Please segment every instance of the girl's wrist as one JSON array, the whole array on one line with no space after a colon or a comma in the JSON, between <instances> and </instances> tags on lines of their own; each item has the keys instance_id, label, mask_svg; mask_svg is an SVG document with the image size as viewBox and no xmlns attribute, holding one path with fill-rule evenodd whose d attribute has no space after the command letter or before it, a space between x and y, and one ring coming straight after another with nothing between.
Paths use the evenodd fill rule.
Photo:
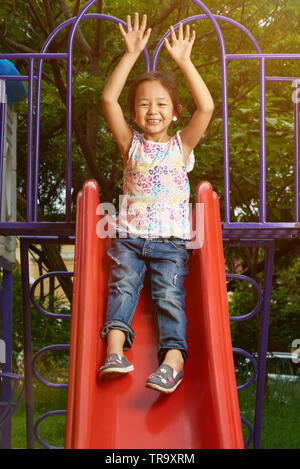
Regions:
<instances>
[{"instance_id":1,"label":"girl's wrist","mask_svg":"<svg viewBox=\"0 0 300 469\"><path fill-rule=\"evenodd\" d=\"M183 66L192 64L192 61L190 57L189 57L185 59L179 59L177 62L177 64L180 68L181 64Z\"/></svg>"},{"instance_id":2,"label":"girl's wrist","mask_svg":"<svg viewBox=\"0 0 300 469\"><path fill-rule=\"evenodd\" d=\"M133 60L137 60L137 59L139 56L141 52L132 52L126 51L124 55L124 56L128 57L128 58Z\"/></svg>"}]
</instances>

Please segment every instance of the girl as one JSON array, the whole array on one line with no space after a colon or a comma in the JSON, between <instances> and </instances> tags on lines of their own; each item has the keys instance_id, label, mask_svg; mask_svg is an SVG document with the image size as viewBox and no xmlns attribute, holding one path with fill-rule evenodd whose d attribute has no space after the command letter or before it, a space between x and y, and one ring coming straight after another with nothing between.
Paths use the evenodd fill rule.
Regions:
<instances>
[{"instance_id":1,"label":"girl","mask_svg":"<svg viewBox=\"0 0 300 469\"><path fill-rule=\"evenodd\" d=\"M169 137L169 128L173 120L178 118L182 110L175 86L169 77L156 72L146 73L134 81L129 92L129 110L142 133L135 132L125 120L118 99L132 68L149 40L151 29L146 29L146 14L139 25L139 14L135 12L133 25L127 15L127 33L120 23L119 28L126 44L126 52L110 77L103 91L102 101L106 119L120 149L124 165L124 197L118 219L117 237L113 239L108 253L112 261L110 275L106 322L101 334L107 342L107 355L105 363L100 369L100 376L125 374L133 370L133 366L122 352L130 348L134 339L134 332L131 326L146 270L150 273L151 288L159 335L158 354L160 368L147 379L146 386L167 393L173 392L182 381L184 362L187 356L184 278L188 272L187 265L190 253L187 243L190 238L189 215L188 211L190 190L187 174L193 167L193 151L207 127L212 116L214 105L209 91L190 59L191 52L195 37L195 31L191 35L188 25L184 35L181 23L177 37L171 25L170 30L171 43L165 38L166 50L179 67L188 84L196 105L196 109L188 125L173 137Z\"/></svg>"}]
</instances>

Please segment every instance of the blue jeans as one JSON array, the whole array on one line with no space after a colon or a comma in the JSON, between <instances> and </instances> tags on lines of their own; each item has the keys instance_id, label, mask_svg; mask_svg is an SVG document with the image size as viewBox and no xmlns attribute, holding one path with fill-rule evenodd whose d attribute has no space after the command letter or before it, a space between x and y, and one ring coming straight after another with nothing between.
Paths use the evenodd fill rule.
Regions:
<instances>
[{"instance_id":1,"label":"blue jeans","mask_svg":"<svg viewBox=\"0 0 300 469\"><path fill-rule=\"evenodd\" d=\"M108 297L106 317L106 322L102 331L101 335L104 340L111 329L116 329L124 331L126 338L124 345L124 350L131 348L135 335L131 326L143 283L146 271L150 274L151 291L158 331L158 357L161 364L168 349L180 349L185 360L187 356L187 321L185 311L185 295L184 280L188 272L188 261L191 251L187 249L185 240L177 238L153 238L149 239L132 237L127 236L126 238L113 238L108 254L112 261L108 289Z\"/></svg>"}]
</instances>

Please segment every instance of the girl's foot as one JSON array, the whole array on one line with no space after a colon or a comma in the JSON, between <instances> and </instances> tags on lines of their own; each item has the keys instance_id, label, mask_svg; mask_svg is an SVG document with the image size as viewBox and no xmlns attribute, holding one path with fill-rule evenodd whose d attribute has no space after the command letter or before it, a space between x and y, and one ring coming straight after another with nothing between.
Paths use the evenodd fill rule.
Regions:
<instances>
[{"instance_id":1,"label":"girl's foot","mask_svg":"<svg viewBox=\"0 0 300 469\"><path fill-rule=\"evenodd\" d=\"M146 387L147 387L169 394L173 392L178 387L181 382L183 378L184 373L183 369L177 373L172 367L166 364L162 364L155 373L151 374L146 383Z\"/></svg>"},{"instance_id":2,"label":"girl's foot","mask_svg":"<svg viewBox=\"0 0 300 469\"><path fill-rule=\"evenodd\" d=\"M174 370L178 373L183 369L184 365L184 359L181 350L177 349L169 349L166 353L163 360L162 364L164 365L168 365Z\"/></svg>"},{"instance_id":3,"label":"girl's foot","mask_svg":"<svg viewBox=\"0 0 300 469\"><path fill-rule=\"evenodd\" d=\"M105 377L103 376L108 375L111 377L122 375L134 370L134 366L130 363L126 357L115 353L110 353L107 357L103 366L100 367L99 373L99 377Z\"/></svg>"}]
</instances>

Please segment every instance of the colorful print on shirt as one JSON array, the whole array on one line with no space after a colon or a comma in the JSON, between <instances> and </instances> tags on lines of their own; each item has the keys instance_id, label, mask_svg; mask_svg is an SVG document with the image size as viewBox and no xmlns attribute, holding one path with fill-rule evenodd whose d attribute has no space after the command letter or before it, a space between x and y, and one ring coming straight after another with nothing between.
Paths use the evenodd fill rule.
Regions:
<instances>
[{"instance_id":1,"label":"colorful print on shirt","mask_svg":"<svg viewBox=\"0 0 300 469\"><path fill-rule=\"evenodd\" d=\"M147 238L172 236L184 239L190 239L189 206L190 188L187 173L193 169L194 163L194 156L193 151L189 156L187 166L184 165L182 147L179 132L167 142L154 142L146 140L142 134L134 132L133 138L123 179L123 198L120 213L117 221L118 229L133 236Z\"/></svg>"}]
</instances>

